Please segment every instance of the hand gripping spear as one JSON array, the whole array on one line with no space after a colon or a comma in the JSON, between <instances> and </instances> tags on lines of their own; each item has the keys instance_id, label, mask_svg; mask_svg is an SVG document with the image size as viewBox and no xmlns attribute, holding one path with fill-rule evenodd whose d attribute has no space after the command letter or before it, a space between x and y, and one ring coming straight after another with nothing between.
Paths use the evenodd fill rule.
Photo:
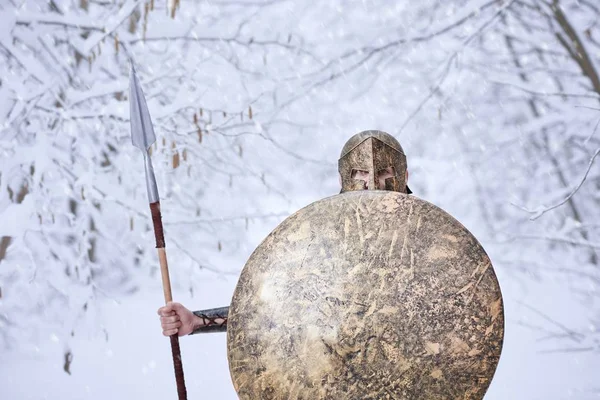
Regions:
<instances>
[{"instance_id":1,"label":"hand gripping spear","mask_svg":"<svg viewBox=\"0 0 600 400\"><path fill-rule=\"evenodd\" d=\"M148 108L132 61L130 75L130 117L132 142L134 146L142 150L144 156L146 184L153 224L161 270L164 295L166 304L172 300L172 295L165 248L165 244L160 209L159 195L149 152L149 148L156 140ZM175 333L170 338L178 395L180 400L186 400L187 397L178 337Z\"/></svg>"}]
</instances>

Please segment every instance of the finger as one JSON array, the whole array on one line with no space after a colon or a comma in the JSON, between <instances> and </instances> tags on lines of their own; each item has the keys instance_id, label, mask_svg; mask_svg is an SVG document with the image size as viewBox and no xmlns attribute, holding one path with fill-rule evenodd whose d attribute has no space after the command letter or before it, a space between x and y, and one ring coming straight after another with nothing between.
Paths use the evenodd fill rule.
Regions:
<instances>
[{"instance_id":1,"label":"finger","mask_svg":"<svg viewBox=\"0 0 600 400\"><path fill-rule=\"evenodd\" d=\"M168 314L175 312L169 307L165 306L158 308L157 313L160 315L170 315Z\"/></svg>"},{"instance_id":2,"label":"finger","mask_svg":"<svg viewBox=\"0 0 600 400\"><path fill-rule=\"evenodd\" d=\"M175 315L171 316L161 317L161 323L173 323L179 321L180 321L180 319L178 315Z\"/></svg>"},{"instance_id":3,"label":"finger","mask_svg":"<svg viewBox=\"0 0 600 400\"><path fill-rule=\"evenodd\" d=\"M160 320L160 324L163 326L171 324L181 323L181 322L178 317L178 319L173 319L173 317L161 317Z\"/></svg>"},{"instance_id":4,"label":"finger","mask_svg":"<svg viewBox=\"0 0 600 400\"><path fill-rule=\"evenodd\" d=\"M166 336L171 336L178 333L178 329L176 328L174 329L163 330L163 335Z\"/></svg>"},{"instance_id":5,"label":"finger","mask_svg":"<svg viewBox=\"0 0 600 400\"><path fill-rule=\"evenodd\" d=\"M161 318L160 319L162 324L169 323L173 323L179 321L180 321L180 319L178 315L173 315L175 316L161 316Z\"/></svg>"},{"instance_id":6,"label":"finger","mask_svg":"<svg viewBox=\"0 0 600 400\"><path fill-rule=\"evenodd\" d=\"M168 307L164 307L160 309L159 310L159 315L166 317L169 316L176 315L176 312L172 310L167 308Z\"/></svg>"},{"instance_id":7,"label":"finger","mask_svg":"<svg viewBox=\"0 0 600 400\"><path fill-rule=\"evenodd\" d=\"M174 323L164 324L162 325L163 331L170 331L174 329L177 330L182 326L181 322L176 322Z\"/></svg>"},{"instance_id":8,"label":"finger","mask_svg":"<svg viewBox=\"0 0 600 400\"><path fill-rule=\"evenodd\" d=\"M181 304L173 302L168 302L166 305L159 308L159 313L173 311Z\"/></svg>"}]
</instances>

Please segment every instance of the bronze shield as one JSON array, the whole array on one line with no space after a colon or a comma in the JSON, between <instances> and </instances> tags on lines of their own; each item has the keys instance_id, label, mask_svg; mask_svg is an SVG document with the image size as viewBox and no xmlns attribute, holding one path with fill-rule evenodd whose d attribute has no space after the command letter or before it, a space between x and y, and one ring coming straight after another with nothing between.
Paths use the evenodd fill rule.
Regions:
<instances>
[{"instance_id":1,"label":"bronze shield","mask_svg":"<svg viewBox=\"0 0 600 400\"><path fill-rule=\"evenodd\" d=\"M504 321L502 296L491 262L480 244L466 228L443 210L423 200L397 192L375 191L356 191L329 197L305 207L282 222L256 249L242 271L230 308L227 334L229 366L234 385L241 399L482 399L494 374L502 348Z\"/></svg>"}]
</instances>

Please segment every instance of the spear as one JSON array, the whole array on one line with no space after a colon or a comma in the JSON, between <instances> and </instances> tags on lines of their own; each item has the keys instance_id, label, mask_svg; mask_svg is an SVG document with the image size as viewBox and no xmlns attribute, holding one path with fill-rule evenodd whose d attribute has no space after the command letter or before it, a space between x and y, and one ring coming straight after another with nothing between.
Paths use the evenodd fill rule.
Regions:
<instances>
[{"instance_id":1,"label":"spear","mask_svg":"<svg viewBox=\"0 0 600 400\"><path fill-rule=\"evenodd\" d=\"M160 263L165 303L172 301L172 295L165 246L158 191L149 151L150 147L156 140L148 108L132 60L130 75L130 116L132 143L142 151L144 158L147 193L149 201L159 259ZM178 395L180 400L187 400L178 335L174 334L170 338Z\"/></svg>"}]
</instances>

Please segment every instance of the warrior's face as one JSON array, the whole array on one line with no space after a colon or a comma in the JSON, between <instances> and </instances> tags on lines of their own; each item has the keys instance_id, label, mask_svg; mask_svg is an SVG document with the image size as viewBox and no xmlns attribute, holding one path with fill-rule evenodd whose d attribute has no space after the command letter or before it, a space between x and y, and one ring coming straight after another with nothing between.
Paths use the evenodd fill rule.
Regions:
<instances>
[{"instance_id":1,"label":"warrior's face","mask_svg":"<svg viewBox=\"0 0 600 400\"><path fill-rule=\"evenodd\" d=\"M375 189L380 190L392 190L390 189L386 189L386 187L390 186L389 179L395 178L395 169L391 166L377 172L375 179ZM367 190L370 188L368 186L370 178L370 173L368 171L353 169L351 176L354 180L361 181L363 182L363 190ZM408 179L408 171L406 171L405 178L406 182ZM386 186L386 181L389 183Z\"/></svg>"},{"instance_id":2,"label":"warrior's face","mask_svg":"<svg viewBox=\"0 0 600 400\"><path fill-rule=\"evenodd\" d=\"M406 183L408 178L405 155L399 143L389 134L379 131L364 131L355 135L347 142L342 151L339 161L339 170L343 192L357 190L388 190L408 193Z\"/></svg>"}]
</instances>

